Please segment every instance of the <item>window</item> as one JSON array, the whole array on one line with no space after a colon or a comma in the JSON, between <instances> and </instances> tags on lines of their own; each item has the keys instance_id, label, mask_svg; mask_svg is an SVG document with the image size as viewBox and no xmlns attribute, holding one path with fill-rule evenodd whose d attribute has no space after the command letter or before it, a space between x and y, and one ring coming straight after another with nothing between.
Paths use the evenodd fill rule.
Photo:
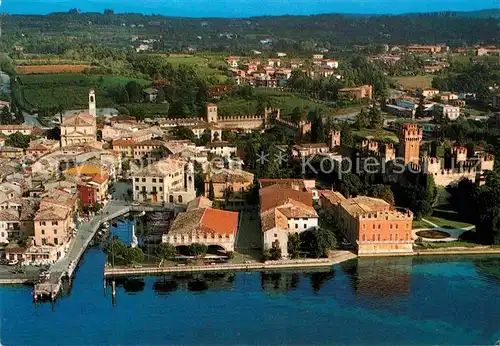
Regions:
<instances>
[{"instance_id":1,"label":"window","mask_svg":"<svg viewBox=\"0 0 500 346\"><path fill-rule=\"evenodd\" d=\"M41 225L45 226L46 224L44 220L43 222L42 220Z\"/></svg>"},{"instance_id":2,"label":"window","mask_svg":"<svg viewBox=\"0 0 500 346\"><path fill-rule=\"evenodd\" d=\"M298 228L298 224L296 222L295 226L296 230Z\"/></svg>"},{"instance_id":3,"label":"window","mask_svg":"<svg viewBox=\"0 0 500 346\"><path fill-rule=\"evenodd\" d=\"M54 244L57 245L58 245L58 238L54 238Z\"/></svg>"},{"instance_id":4,"label":"window","mask_svg":"<svg viewBox=\"0 0 500 346\"><path fill-rule=\"evenodd\" d=\"M362 229L366 229L366 224L363 224L362 227Z\"/></svg>"},{"instance_id":5,"label":"window","mask_svg":"<svg viewBox=\"0 0 500 346\"><path fill-rule=\"evenodd\" d=\"M375 241L375 234L373 234L372 237L372 241Z\"/></svg>"},{"instance_id":6,"label":"window","mask_svg":"<svg viewBox=\"0 0 500 346\"><path fill-rule=\"evenodd\" d=\"M138 191L139 190L139 186L135 186L135 190Z\"/></svg>"},{"instance_id":7,"label":"window","mask_svg":"<svg viewBox=\"0 0 500 346\"><path fill-rule=\"evenodd\" d=\"M161 185L159 188L159 191L163 191L163 187Z\"/></svg>"},{"instance_id":8,"label":"window","mask_svg":"<svg viewBox=\"0 0 500 346\"><path fill-rule=\"evenodd\" d=\"M42 245L46 245L47 244L46 239L47 238L43 238L41 239L42 241Z\"/></svg>"},{"instance_id":9,"label":"window","mask_svg":"<svg viewBox=\"0 0 500 346\"><path fill-rule=\"evenodd\" d=\"M380 241L380 234L377 235L377 240Z\"/></svg>"},{"instance_id":10,"label":"window","mask_svg":"<svg viewBox=\"0 0 500 346\"><path fill-rule=\"evenodd\" d=\"M276 234L275 232L274 237L277 238L278 236L277 232Z\"/></svg>"},{"instance_id":11,"label":"window","mask_svg":"<svg viewBox=\"0 0 500 346\"><path fill-rule=\"evenodd\" d=\"M152 182L155 183L156 183L156 178L152 178Z\"/></svg>"},{"instance_id":12,"label":"window","mask_svg":"<svg viewBox=\"0 0 500 346\"><path fill-rule=\"evenodd\" d=\"M393 229L393 224L390 224L390 229Z\"/></svg>"},{"instance_id":13,"label":"window","mask_svg":"<svg viewBox=\"0 0 500 346\"><path fill-rule=\"evenodd\" d=\"M396 223L395 228L398 229L398 224L397 225Z\"/></svg>"},{"instance_id":14,"label":"window","mask_svg":"<svg viewBox=\"0 0 500 346\"><path fill-rule=\"evenodd\" d=\"M376 227L375 223L374 225L373 223L372 228L375 229Z\"/></svg>"},{"instance_id":15,"label":"window","mask_svg":"<svg viewBox=\"0 0 500 346\"><path fill-rule=\"evenodd\" d=\"M364 233L362 236L362 240L365 241L366 240L366 236Z\"/></svg>"},{"instance_id":16,"label":"window","mask_svg":"<svg viewBox=\"0 0 500 346\"><path fill-rule=\"evenodd\" d=\"M163 178L159 178L159 183L163 183Z\"/></svg>"},{"instance_id":17,"label":"window","mask_svg":"<svg viewBox=\"0 0 500 346\"><path fill-rule=\"evenodd\" d=\"M174 198L173 197L171 194L169 197L169 202L172 203L173 203Z\"/></svg>"},{"instance_id":18,"label":"window","mask_svg":"<svg viewBox=\"0 0 500 346\"><path fill-rule=\"evenodd\" d=\"M145 183L146 182L146 178L142 178L142 182Z\"/></svg>"},{"instance_id":19,"label":"window","mask_svg":"<svg viewBox=\"0 0 500 346\"><path fill-rule=\"evenodd\" d=\"M178 202L181 203L182 203L183 199L182 200L182 196L179 195L178 198Z\"/></svg>"},{"instance_id":20,"label":"window","mask_svg":"<svg viewBox=\"0 0 500 346\"><path fill-rule=\"evenodd\" d=\"M394 240L393 239L393 236L391 232L390 237L390 241ZM391 226L391 228L392 228L392 227Z\"/></svg>"},{"instance_id":21,"label":"window","mask_svg":"<svg viewBox=\"0 0 500 346\"><path fill-rule=\"evenodd\" d=\"M41 232L42 236L43 235L45 234L45 230L42 229Z\"/></svg>"},{"instance_id":22,"label":"window","mask_svg":"<svg viewBox=\"0 0 500 346\"><path fill-rule=\"evenodd\" d=\"M58 234L57 233L57 229L54 229L53 232L54 235Z\"/></svg>"},{"instance_id":23,"label":"window","mask_svg":"<svg viewBox=\"0 0 500 346\"><path fill-rule=\"evenodd\" d=\"M381 225L379 223L378 227L379 231L381 229Z\"/></svg>"},{"instance_id":24,"label":"window","mask_svg":"<svg viewBox=\"0 0 500 346\"><path fill-rule=\"evenodd\" d=\"M304 223L304 229L308 228L307 227L307 225L308 224Z\"/></svg>"},{"instance_id":25,"label":"window","mask_svg":"<svg viewBox=\"0 0 500 346\"><path fill-rule=\"evenodd\" d=\"M139 178L135 178L135 182L139 182Z\"/></svg>"}]
</instances>

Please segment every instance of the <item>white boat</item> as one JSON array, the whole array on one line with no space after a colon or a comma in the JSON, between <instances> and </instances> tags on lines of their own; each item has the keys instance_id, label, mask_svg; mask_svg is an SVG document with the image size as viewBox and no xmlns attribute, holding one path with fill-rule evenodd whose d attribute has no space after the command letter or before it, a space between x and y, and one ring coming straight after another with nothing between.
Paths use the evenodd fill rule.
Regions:
<instances>
[{"instance_id":1,"label":"white boat","mask_svg":"<svg viewBox=\"0 0 500 346\"><path fill-rule=\"evenodd\" d=\"M110 224L109 222L105 222L101 225L105 228L109 228Z\"/></svg>"}]
</instances>

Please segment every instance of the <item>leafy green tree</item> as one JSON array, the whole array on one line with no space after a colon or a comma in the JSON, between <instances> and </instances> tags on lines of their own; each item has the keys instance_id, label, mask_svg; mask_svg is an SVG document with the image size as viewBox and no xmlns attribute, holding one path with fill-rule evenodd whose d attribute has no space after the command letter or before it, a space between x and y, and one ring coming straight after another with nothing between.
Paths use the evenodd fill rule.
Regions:
<instances>
[{"instance_id":1,"label":"leafy green tree","mask_svg":"<svg viewBox=\"0 0 500 346\"><path fill-rule=\"evenodd\" d=\"M325 141L326 137L325 135L325 131L323 117L318 109L317 109L313 111L311 116L312 118L311 129L311 142L316 143L326 142Z\"/></svg>"},{"instance_id":2,"label":"leafy green tree","mask_svg":"<svg viewBox=\"0 0 500 346\"><path fill-rule=\"evenodd\" d=\"M144 260L144 254L141 248L137 247L132 247L134 248L127 248L127 250L125 254L124 259L128 265L135 263L142 263Z\"/></svg>"},{"instance_id":3,"label":"leafy green tree","mask_svg":"<svg viewBox=\"0 0 500 346\"><path fill-rule=\"evenodd\" d=\"M31 135L25 135L19 132L17 132L13 134L8 136L5 142L5 145L8 146L20 148L25 149L29 147L29 143L31 139Z\"/></svg>"},{"instance_id":4,"label":"leafy green tree","mask_svg":"<svg viewBox=\"0 0 500 346\"><path fill-rule=\"evenodd\" d=\"M2 107L1 111L0 112L0 121L1 125L8 125L13 123L13 121L11 113L8 107Z\"/></svg>"},{"instance_id":5,"label":"leafy green tree","mask_svg":"<svg viewBox=\"0 0 500 346\"><path fill-rule=\"evenodd\" d=\"M161 261L170 259L175 257L176 253L176 249L173 245L166 243L159 243L155 248L155 254L160 260Z\"/></svg>"},{"instance_id":6,"label":"leafy green tree","mask_svg":"<svg viewBox=\"0 0 500 346\"><path fill-rule=\"evenodd\" d=\"M363 107L356 117L355 124L355 126L359 129L368 128L370 125L371 119L369 114L365 108L364 109Z\"/></svg>"},{"instance_id":7,"label":"leafy green tree","mask_svg":"<svg viewBox=\"0 0 500 346\"><path fill-rule=\"evenodd\" d=\"M381 184L377 184L369 187L368 192L368 196L369 196L382 199L390 204L394 206L395 202L394 195L390 186Z\"/></svg>"},{"instance_id":8,"label":"leafy green tree","mask_svg":"<svg viewBox=\"0 0 500 346\"><path fill-rule=\"evenodd\" d=\"M300 107L295 107L292 112L290 116L290 120L295 123L297 124L301 121L302 121L306 120L307 116L303 109Z\"/></svg>"},{"instance_id":9,"label":"leafy green tree","mask_svg":"<svg viewBox=\"0 0 500 346\"><path fill-rule=\"evenodd\" d=\"M383 119L381 111L379 108L374 106L375 107L370 108L369 112L370 122L370 128L373 129L381 129L383 126Z\"/></svg>"},{"instance_id":10,"label":"leafy green tree","mask_svg":"<svg viewBox=\"0 0 500 346\"><path fill-rule=\"evenodd\" d=\"M278 240L277 240L272 243L272 247L270 248L268 252L269 258L271 260L280 260L282 257L282 251Z\"/></svg>"},{"instance_id":11,"label":"leafy green tree","mask_svg":"<svg viewBox=\"0 0 500 346\"><path fill-rule=\"evenodd\" d=\"M175 139L184 140L189 140L194 142L195 138L194 134L192 130L184 126L177 126L170 130L170 132Z\"/></svg>"},{"instance_id":12,"label":"leafy green tree","mask_svg":"<svg viewBox=\"0 0 500 346\"><path fill-rule=\"evenodd\" d=\"M142 89L140 85L136 82L134 81L129 81L125 86L126 91L127 91L129 102L137 102L142 101L143 98L142 93Z\"/></svg>"},{"instance_id":13,"label":"leafy green tree","mask_svg":"<svg viewBox=\"0 0 500 346\"><path fill-rule=\"evenodd\" d=\"M190 245L189 246L189 253L197 259L197 260L203 258L207 252L208 251L208 247L204 244L198 243L194 243Z\"/></svg>"},{"instance_id":14,"label":"leafy green tree","mask_svg":"<svg viewBox=\"0 0 500 346\"><path fill-rule=\"evenodd\" d=\"M292 233L294 234L289 234L288 239L288 250L289 256L293 259L297 258L299 257L301 244L302 244L300 236L298 233Z\"/></svg>"},{"instance_id":15,"label":"leafy green tree","mask_svg":"<svg viewBox=\"0 0 500 346\"><path fill-rule=\"evenodd\" d=\"M107 258L108 262L114 263L114 259L120 258L124 259L128 250L127 246L116 237L114 235L112 239L110 242L106 243L104 247L104 251L107 255Z\"/></svg>"},{"instance_id":16,"label":"leafy green tree","mask_svg":"<svg viewBox=\"0 0 500 346\"><path fill-rule=\"evenodd\" d=\"M352 196L350 197L356 196L361 193L363 186L360 179L356 174L350 173L346 173L342 175L342 181L341 179L340 189L341 193L345 196Z\"/></svg>"},{"instance_id":17,"label":"leafy green tree","mask_svg":"<svg viewBox=\"0 0 500 346\"><path fill-rule=\"evenodd\" d=\"M318 229L301 233L301 238L304 245L309 251L311 256L317 258L323 257L327 257L329 251L337 247L337 240L333 231L329 229L319 228Z\"/></svg>"}]
</instances>

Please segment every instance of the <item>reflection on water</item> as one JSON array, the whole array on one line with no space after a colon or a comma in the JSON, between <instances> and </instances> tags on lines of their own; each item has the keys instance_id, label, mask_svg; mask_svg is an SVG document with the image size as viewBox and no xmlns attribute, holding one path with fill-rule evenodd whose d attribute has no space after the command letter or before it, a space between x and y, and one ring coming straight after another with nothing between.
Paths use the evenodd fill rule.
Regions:
<instances>
[{"instance_id":1,"label":"reflection on water","mask_svg":"<svg viewBox=\"0 0 500 346\"><path fill-rule=\"evenodd\" d=\"M361 258L356 261L351 261L345 262L340 266L344 272L349 278L353 289L357 295L364 296L390 299L396 296L403 296L409 294L413 259L410 255L403 257L369 258Z\"/></svg>"},{"instance_id":2,"label":"reflection on water","mask_svg":"<svg viewBox=\"0 0 500 346\"><path fill-rule=\"evenodd\" d=\"M300 282L300 277L299 273L293 272L261 272L261 287L264 291L268 292L281 293L286 293L290 290L296 289Z\"/></svg>"},{"instance_id":3,"label":"reflection on water","mask_svg":"<svg viewBox=\"0 0 500 346\"><path fill-rule=\"evenodd\" d=\"M7 317L15 310L16 318L3 318L0 329L3 345L104 344L164 344L167 339L169 344L203 344L210 340L217 340L217 344L363 344L494 344L500 337L499 323L500 315L500 256L367 258L345 262L332 268L284 271L195 273L127 278L116 278L116 296L111 294L111 284L107 285L104 295L101 278L104 255L100 249L89 249L77 272L71 290L71 296L63 296L54 304L33 304L29 288L21 286L0 288L0 312ZM48 333L55 325L58 333Z\"/></svg>"},{"instance_id":4,"label":"reflection on water","mask_svg":"<svg viewBox=\"0 0 500 346\"><path fill-rule=\"evenodd\" d=\"M115 280L117 287L123 287L126 293L134 293L141 292L145 289L145 284L144 279L134 278L120 278L120 277L115 279Z\"/></svg>"},{"instance_id":5,"label":"reflection on water","mask_svg":"<svg viewBox=\"0 0 500 346\"><path fill-rule=\"evenodd\" d=\"M334 278L334 273L336 273L332 270L330 271L318 272L310 273L306 274L310 279L312 289L315 294L319 293L323 285L330 280Z\"/></svg>"}]
</instances>

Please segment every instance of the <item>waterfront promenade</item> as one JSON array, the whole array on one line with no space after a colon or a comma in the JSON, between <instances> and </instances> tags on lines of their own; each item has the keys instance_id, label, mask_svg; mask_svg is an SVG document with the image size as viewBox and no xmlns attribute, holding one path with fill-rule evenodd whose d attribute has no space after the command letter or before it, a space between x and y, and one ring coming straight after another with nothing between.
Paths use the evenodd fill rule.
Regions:
<instances>
[{"instance_id":1,"label":"waterfront promenade","mask_svg":"<svg viewBox=\"0 0 500 346\"><path fill-rule=\"evenodd\" d=\"M106 222L131 212L167 210L181 211L183 207L178 205L170 204L160 205L162 204L140 204L136 203L130 204L122 200L110 200L102 210L91 218L90 222L86 223L79 223L77 226L77 234L72 240L68 251L65 256L50 267L48 279L36 284L33 290L33 296L35 300L42 297L49 297L54 300L61 287L61 282L64 277L71 278L73 273L77 266L81 257L92 239L102 223Z\"/></svg>"},{"instance_id":2,"label":"waterfront promenade","mask_svg":"<svg viewBox=\"0 0 500 346\"><path fill-rule=\"evenodd\" d=\"M65 256L50 267L49 272L49 278L39 283L34 286L33 295L35 300L47 296L54 300L61 287L61 280L66 276L70 279L82 255L102 223L123 215L130 211L129 205L122 201L110 201L106 206L87 223L79 223L77 226L77 234L72 240L68 251Z\"/></svg>"},{"instance_id":3,"label":"waterfront promenade","mask_svg":"<svg viewBox=\"0 0 500 346\"><path fill-rule=\"evenodd\" d=\"M106 277L144 275L159 275L169 273L203 272L226 271L250 271L261 270L278 269L322 267L328 267L349 260L359 257L350 251L336 251L333 255L328 258L316 259L286 260L275 261L257 262L238 264L193 265L187 266L170 266L162 267L152 266L135 268L123 266L117 267L113 267L105 264L104 273L105 278Z\"/></svg>"}]
</instances>

